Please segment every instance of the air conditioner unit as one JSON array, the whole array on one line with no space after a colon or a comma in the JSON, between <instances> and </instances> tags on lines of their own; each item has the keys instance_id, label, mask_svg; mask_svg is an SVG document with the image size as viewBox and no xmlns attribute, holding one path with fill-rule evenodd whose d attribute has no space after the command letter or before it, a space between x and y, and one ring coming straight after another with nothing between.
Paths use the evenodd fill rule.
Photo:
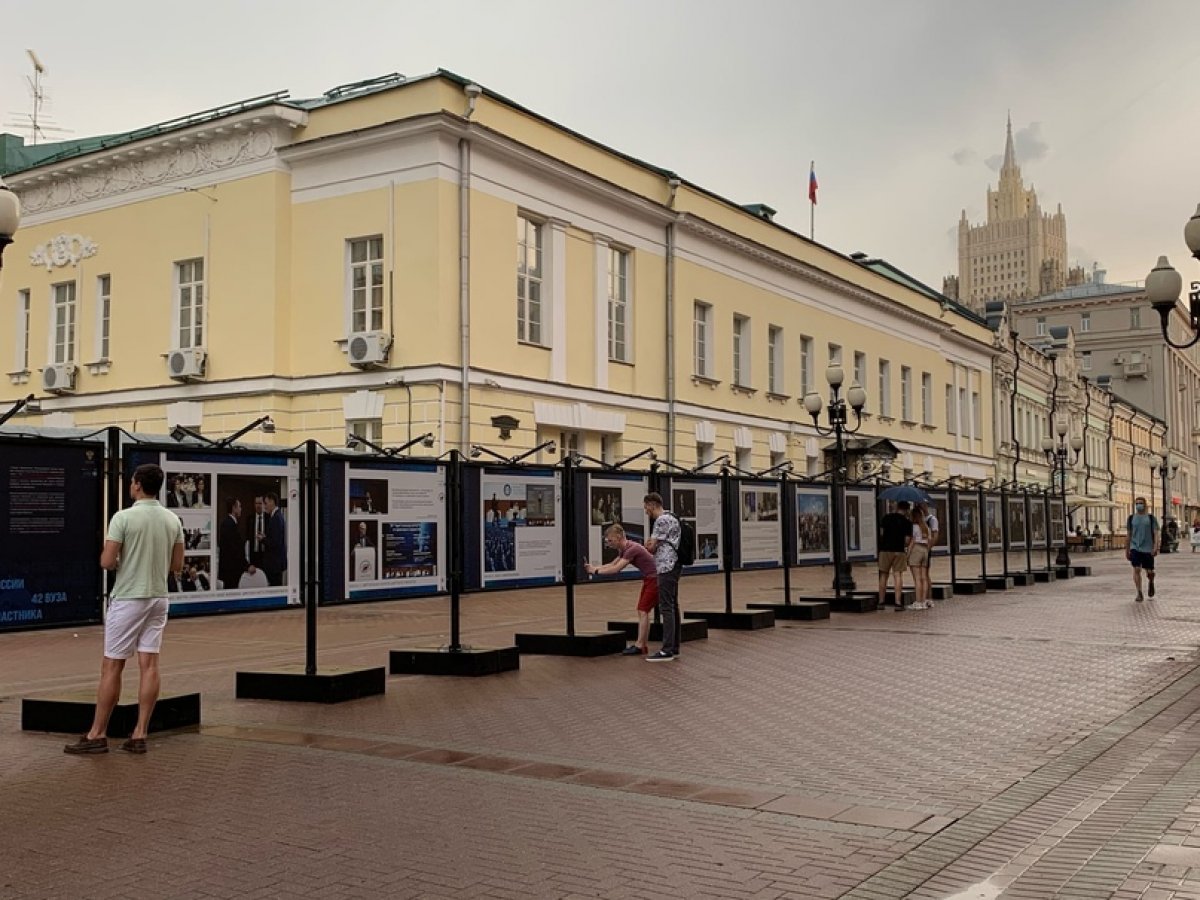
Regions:
<instances>
[{"instance_id":1,"label":"air conditioner unit","mask_svg":"<svg viewBox=\"0 0 1200 900\"><path fill-rule=\"evenodd\" d=\"M47 365L42 371L42 384L45 391L58 394L75 392L76 387L76 374L77 370L76 365L69 363Z\"/></svg>"},{"instance_id":2,"label":"air conditioner unit","mask_svg":"<svg viewBox=\"0 0 1200 900\"><path fill-rule=\"evenodd\" d=\"M1137 362L1127 362L1123 368L1123 373L1126 378L1134 378L1147 376L1149 372L1149 364L1145 360Z\"/></svg>"},{"instance_id":3,"label":"air conditioner unit","mask_svg":"<svg viewBox=\"0 0 1200 900\"><path fill-rule=\"evenodd\" d=\"M391 342L391 337L387 332L379 331L355 332L350 334L347 346L347 354L351 364L360 368L367 368L386 363Z\"/></svg>"},{"instance_id":4,"label":"air conditioner unit","mask_svg":"<svg viewBox=\"0 0 1200 900\"><path fill-rule=\"evenodd\" d=\"M173 350L167 355L167 367L169 376L173 379L181 381L189 381L204 378L206 373L206 350L201 348L182 348Z\"/></svg>"}]
</instances>

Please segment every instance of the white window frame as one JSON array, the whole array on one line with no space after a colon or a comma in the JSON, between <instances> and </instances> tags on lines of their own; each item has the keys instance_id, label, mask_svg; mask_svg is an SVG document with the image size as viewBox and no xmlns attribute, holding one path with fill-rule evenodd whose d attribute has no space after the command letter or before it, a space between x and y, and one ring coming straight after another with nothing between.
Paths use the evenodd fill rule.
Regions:
<instances>
[{"instance_id":1,"label":"white window frame","mask_svg":"<svg viewBox=\"0 0 1200 900\"><path fill-rule=\"evenodd\" d=\"M1141 325L1141 311L1139 307L1135 306L1130 308L1130 329L1140 329Z\"/></svg>"},{"instance_id":2,"label":"white window frame","mask_svg":"<svg viewBox=\"0 0 1200 900\"><path fill-rule=\"evenodd\" d=\"M698 300L693 303L693 370L695 375L706 378L712 378L713 361L712 356L712 305Z\"/></svg>"},{"instance_id":3,"label":"white window frame","mask_svg":"<svg viewBox=\"0 0 1200 900\"><path fill-rule=\"evenodd\" d=\"M922 415L921 422L923 426L933 426L933 414L932 405L933 401L932 392L932 387L933 381L931 373L922 371L921 379Z\"/></svg>"},{"instance_id":4,"label":"white window frame","mask_svg":"<svg viewBox=\"0 0 1200 900\"><path fill-rule=\"evenodd\" d=\"M913 412L912 377L912 369L908 366L901 366L901 399L902 403L901 416L902 421L909 422L914 421Z\"/></svg>"},{"instance_id":5,"label":"white window frame","mask_svg":"<svg viewBox=\"0 0 1200 900\"><path fill-rule=\"evenodd\" d=\"M383 424L381 418L370 418L366 419L355 419L346 421L346 427L348 432L359 438L363 438L377 445L382 447L383 435ZM370 449L361 443L358 448L365 451Z\"/></svg>"},{"instance_id":6,"label":"white window frame","mask_svg":"<svg viewBox=\"0 0 1200 900\"><path fill-rule=\"evenodd\" d=\"M29 372L29 348L31 316L31 300L32 294L30 289L20 289L17 294L14 353L15 366L14 373L24 374Z\"/></svg>"},{"instance_id":7,"label":"white window frame","mask_svg":"<svg viewBox=\"0 0 1200 900\"><path fill-rule=\"evenodd\" d=\"M748 447L738 447L735 451L735 466L745 472L752 472L752 448Z\"/></svg>"},{"instance_id":8,"label":"white window frame","mask_svg":"<svg viewBox=\"0 0 1200 900\"><path fill-rule=\"evenodd\" d=\"M841 366L843 358L843 349L841 345L831 342L827 343L828 363L829 366Z\"/></svg>"},{"instance_id":9,"label":"white window frame","mask_svg":"<svg viewBox=\"0 0 1200 900\"><path fill-rule=\"evenodd\" d=\"M800 372L801 376L800 387L800 397L806 396L814 390L814 341L812 337L803 334L800 339Z\"/></svg>"},{"instance_id":10,"label":"white window frame","mask_svg":"<svg viewBox=\"0 0 1200 900\"><path fill-rule=\"evenodd\" d=\"M611 245L608 249L608 354L610 361L628 363L632 361L631 347L633 331L630 320L631 305L631 270L632 254L629 250Z\"/></svg>"},{"instance_id":11,"label":"white window frame","mask_svg":"<svg viewBox=\"0 0 1200 900\"><path fill-rule=\"evenodd\" d=\"M1081 313L1080 328L1081 333L1087 333L1091 331L1091 317L1090 313L1085 312Z\"/></svg>"},{"instance_id":12,"label":"white window frame","mask_svg":"<svg viewBox=\"0 0 1200 900\"><path fill-rule=\"evenodd\" d=\"M890 366L890 361L886 359L880 359L878 367L879 379L879 389L880 399L879 403L880 415L883 417L891 417Z\"/></svg>"},{"instance_id":13,"label":"white window frame","mask_svg":"<svg viewBox=\"0 0 1200 900\"><path fill-rule=\"evenodd\" d=\"M173 346L178 349L201 348L205 346L206 308L208 300L205 281L206 267L204 259L200 257L176 261L173 266L174 276ZM187 301L188 325L184 326L184 315L185 297ZM198 266L199 277L196 276Z\"/></svg>"},{"instance_id":14,"label":"white window frame","mask_svg":"<svg viewBox=\"0 0 1200 900\"><path fill-rule=\"evenodd\" d=\"M376 331L381 331L385 328L386 314L386 272L384 239L380 233L347 239L345 243L345 313L347 334ZM356 284L356 277L361 273L363 279L361 286ZM356 252L362 249L362 259L356 259Z\"/></svg>"},{"instance_id":15,"label":"white window frame","mask_svg":"<svg viewBox=\"0 0 1200 900\"><path fill-rule=\"evenodd\" d=\"M751 323L748 317L734 313L732 321L732 380L734 385L741 387L750 387L751 353Z\"/></svg>"},{"instance_id":16,"label":"white window frame","mask_svg":"<svg viewBox=\"0 0 1200 900\"><path fill-rule=\"evenodd\" d=\"M857 384L865 389L867 385L867 356L865 352L856 351L853 356L854 361L853 374L853 383Z\"/></svg>"},{"instance_id":17,"label":"white window frame","mask_svg":"<svg viewBox=\"0 0 1200 900\"><path fill-rule=\"evenodd\" d=\"M948 382L945 386L945 400L946 432L950 435L954 435L958 433L957 425L956 406L954 394L954 386Z\"/></svg>"},{"instance_id":18,"label":"white window frame","mask_svg":"<svg viewBox=\"0 0 1200 900\"><path fill-rule=\"evenodd\" d=\"M1041 337L1046 335L1047 331L1047 325L1045 317L1040 317L1036 319L1035 326L1035 336Z\"/></svg>"},{"instance_id":19,"label":"white window frame","mask_svg":"<svg viewBox=\"0 0 1200 900\"><path fill-rule=\"evenodd\" d=\"M77 301L77 283L73 281L56 283L51 286L49 349L48 357L53 364L74 364L76 356ZM60 310L63 314L60 320Z\"/></svg>"},{"instance_id":20,"label":"white window frame","mask_svg":"<svg viewBox=\"0 0 1200 900\"><path fill-rule=\"evenodd\" d=\"M768 393L777 394L783 394L783 354L782 350L783 336L783 330L781 326L769 325L768 330Z\"/></svg>"},{"instance_id":21,"label":"white window frame","mask_svg":"<svg viewBox=\"0 0 1200 900\"><path fill-rule=\"evenodd\" d=\"M1092 352L1090 351L1081 351L1080 356L1080 365L1081 371L1091 371L1093 363Z\"/></svg>"},{"instance_id":22,"label":"white window frame","mask_svg":"<svg viewBox=\"0 0 1200 900\"><path fill-rule=\"evenodd\" d=\"M106 362L110 360L111 342L111 292L112 279L110 274L98 275L96 281L96 298L95 359L99 362Z\"/></svg>"},{"instance_id":23,"label":"white window frame","mask_svg":"<svg viewBox=\"0 0 1200 900\"><path fill-rule=\"evenodd\" d=\"M546 307L547 302L546 237L546 222L521 212L517 219L517 266L516 317L518 342L543 347L548 346ZM531 251L533 255L533 266L528 265Z\"/></svg>"},{"instance_id":24,"label":"white window frame","mask_svg":"<svg viewBox=\"0 0 1200 900\"><path fill-rule=\"evenodd\" d=\"M971 390L970 397L972 420L972 436L974 440L982 440L982 413L981 396L979 392Z\"/></svg>"}]
</instances>

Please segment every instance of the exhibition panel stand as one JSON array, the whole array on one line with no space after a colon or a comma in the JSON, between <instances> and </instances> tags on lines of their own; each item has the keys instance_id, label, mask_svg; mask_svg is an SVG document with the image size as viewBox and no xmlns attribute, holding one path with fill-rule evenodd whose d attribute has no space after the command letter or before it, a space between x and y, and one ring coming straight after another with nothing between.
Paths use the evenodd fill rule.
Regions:
<instances>
[{"instance_id":1,"label":"exhibition panel stand","mask_svg":"<svg viewBox=\"0 0 1200 900\"><path fill-rule=\"evenodd\" d=\"M791 569L796 559L798 534L797 529L796 493L789 481L790 465L780 471L780 506L783 525L781 529L781 551L783 563L783 603L746 603L749 610L767 610L772 612L776 620L816 620L830 618L830 603L826 600L801 599L793 600L791 589Z\"/></svg>"}]
</instances>

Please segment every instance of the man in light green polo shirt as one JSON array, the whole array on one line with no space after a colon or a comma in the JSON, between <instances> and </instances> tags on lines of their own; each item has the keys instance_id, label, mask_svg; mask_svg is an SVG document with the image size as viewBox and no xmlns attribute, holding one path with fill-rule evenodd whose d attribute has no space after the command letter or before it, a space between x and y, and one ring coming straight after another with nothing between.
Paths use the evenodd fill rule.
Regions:
<instances>
[{"instance_id":1,"label":"man in light green polo shirt","mask_svg":"<svg viewBox=\"0 0 1200 900\"><path fill-rule=\"evenodd\" d=\"M132 753L145 753L149 721L160 690L159 655L169 604L167 597L168 573L180 574L184 559L184 538L181 520L157 501L165 477L161 468L153 464L140 465L132 476L129 493L135 504L113 515L100 561L103 569L117 571L105 620L105 647L93 725L89 732L63 749L70 754L108 753L107 732L109 718L120 697L122 675L127 660L137 653L139 664L138 720L131 736L120 748Z\"/></svg>"}]
</instances>

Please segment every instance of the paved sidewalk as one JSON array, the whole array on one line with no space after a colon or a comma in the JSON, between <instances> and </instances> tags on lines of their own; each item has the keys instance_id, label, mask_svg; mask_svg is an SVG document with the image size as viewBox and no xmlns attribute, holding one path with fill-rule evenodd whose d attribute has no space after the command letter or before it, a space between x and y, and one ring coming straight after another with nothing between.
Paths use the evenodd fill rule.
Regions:
<instances>
[{"instance_id":1,"label":"paved sidewalk","mask_svg":"<svg viewBox=\"0 0 1200 900\"><path fill-rule=\"evenodd\" d=\"M1096 567L1092 578L943 601L933 611L844 615L756 632L710 632L709 641L685 643L680 661L650 666L639 659L523 657L520 671L484 679L389 678L387 695L330 707L233 700L233 672L303 660L303 614L299 611L174 620L167 629L165 687L203 692L205 725L197 732L153 736L148 756L70 757L60 753L64 737L19 732L19 697L94 686L101 644L99 628L0 635L0 897L331 898L423 897L1022 898L1045 897L1200 898L1200 609L1192 608L1200 562L1189 553L1160 558L1159 598L1135 605L1125 561L1097 554L1076 560ZM445 642L448 601L440 598L321 609L321 663L383 665L389 648ZM563 591L541 590L464 597L464 636L471 644L510 643L514 632L562 628ZM581 631L633 614L635 583L583 585L576 593ZM781 599L781 572L736 573L735 602ZM724 600L721 575L684 580L684 608L716 607ZM821 590L828 572L796 569L791 580L796 593ZM857 571L861 588L875 583L866 567Z\"/></svg>"}]
</instances>

